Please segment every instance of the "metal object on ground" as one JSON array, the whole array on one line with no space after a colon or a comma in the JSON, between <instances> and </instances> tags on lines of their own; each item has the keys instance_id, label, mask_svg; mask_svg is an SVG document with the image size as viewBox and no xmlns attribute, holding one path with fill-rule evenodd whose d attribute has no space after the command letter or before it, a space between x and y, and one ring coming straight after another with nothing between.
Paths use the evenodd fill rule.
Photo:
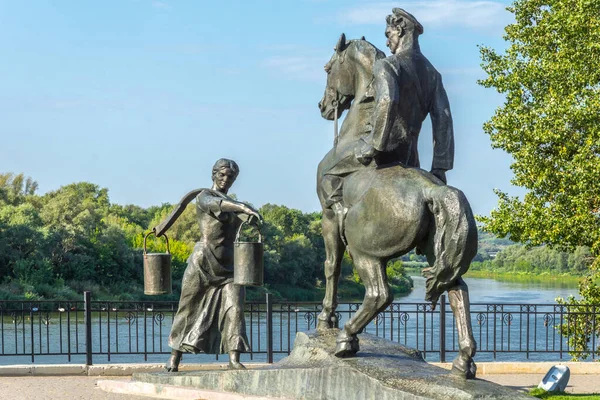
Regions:
<instances>
[{"instance_id":1,"label":"metal object on ground","mask_svg":"<svg viewBox=\"0 0 600 400\"><path fill-rule=\"evenodd\" d=\"M234 244L234 283L238 285L249 286L262 286L264 282L264 251L261 232L257 227L258 237L258 242L240 241L240 234L245 222L239 227Z\"/></svg>"},{"instance_id":2,"label":"metal object on ground","mask_svg":"<svg viewBox=\"0 0 600 400\"><path fill-rule=\"evenodd\" d=\"M152 231L144 236L144 294L149 295L155 295L172 294L171 272L171 257L167 235L162 234L165 238L167 247L167 253L147 253L146 242L148 235L155 233Z\"/></svg>"},{"instance_id":3,"label":"metal object on ground","mask_svg":"<svg viewBox=\"0 0 600 400\"><path fill-rule=\"evenodd\" d=\"M549 392L564 392L567 386L570 376L570 371L568 367L563 365L556 365L551 368L537 387L545 390Z\"/></svg>"}]
</instances>

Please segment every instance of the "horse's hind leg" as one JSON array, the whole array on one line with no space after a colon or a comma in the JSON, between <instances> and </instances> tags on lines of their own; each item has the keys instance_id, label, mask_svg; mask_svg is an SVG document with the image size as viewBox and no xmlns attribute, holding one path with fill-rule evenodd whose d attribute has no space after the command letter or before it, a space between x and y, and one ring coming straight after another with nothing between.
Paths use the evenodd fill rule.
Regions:
<instances>
[{"instance_id":1,"label":"horse's hind leg","mask_svg":"<svg viewBox=\"0 0 600 400\"><path fill-rule=\"evenodd\" d=\"M365 297L362 304L357 312L345 325L338 335L335 355L338 357L351 357L359 351L359 345L357 336L377 314L385 309L393 300L393 295L388 283L385 268L385 263L378 259L357 256L353 254L355 267L366 289Z\"/></svg>"},{"instance_id":2,"label":"horse's hind leg","mask_svg":"<svg viewBox=\"0 0 600 400\"><path fill-rule=\"evenodd\" d=\"M476 366L473 360L476 350L476 343L473 336L470 314L470 304L467 284L459 277L456 286L448 290L449 301L456 321L459 341L459 353L453 362L452 371L468 379L474 379L476 375Z\"/></svg>"},{"instance_id":3,"label":"horse's hind leg","mask_svg":"<svg viewBox=\"0 0 600 400\"><path fill-rule=\"evenodd\" d=\"M323 211L322 228L322 233L324 240L326 255L324 266L326 281L326 289L322 310L317 319L317 329L320 330L336 327L338 322L335 313L337 306L337 297L338 283L341 271L341 265L345 247L339 235L337 222L335 214L329 209Z\"/></svg>"}]
</instances>

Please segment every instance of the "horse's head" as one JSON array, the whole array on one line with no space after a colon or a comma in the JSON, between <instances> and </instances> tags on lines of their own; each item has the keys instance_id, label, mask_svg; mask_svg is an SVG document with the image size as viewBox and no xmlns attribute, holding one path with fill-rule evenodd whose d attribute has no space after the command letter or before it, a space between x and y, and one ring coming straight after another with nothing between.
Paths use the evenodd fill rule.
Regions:
<instances>
[{"instance_id":1,"label":"horse's head","mask_svg":"<svg viewBox=\"0 0 600 400\"><path fill-rule=\"evenodd\" d=\"M324 68L327 74L327 84L323 98L319 103L319 107L322 117L333 121L336 103L339 117L346 110L350 108L352 101L361 89L360 85L365 86L372 80L372 68L376 59L386 57L383 53L364 39L347 41L343 33L336 44L334 54Z\"/></svg>"},{"instance_id":2,"label":"horse's head","mask_svg":"<svg viewBox=\"0 0 600 400\"><path fill-rule=\"evenodd\" d=\"M351 44L346 42L345 34L342 34L334 49L335 51L329 62L324 66L327 76L327 84L323 98L319 103L319 107L322 117L329 120L333 120L336 103L337 103L338 117L349 108L355 94L354 81L354 69L350 62L346 62L348 48Z\"/></svg>"}]
</instances>

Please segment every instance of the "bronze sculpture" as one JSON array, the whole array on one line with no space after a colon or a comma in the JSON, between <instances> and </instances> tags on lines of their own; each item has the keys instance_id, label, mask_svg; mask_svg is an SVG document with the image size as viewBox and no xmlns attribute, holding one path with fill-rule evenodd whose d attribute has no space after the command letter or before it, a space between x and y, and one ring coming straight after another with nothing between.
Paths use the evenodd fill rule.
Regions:
<instances>
[{"instance_id":1,"label":"bronze sculpture","mask_svg":"<svg viewBox=\"0 0 600 400\"><path fill-rule=\"evenodd\" d=\"M353 356L359 349L357 334L381 311L394 300L385 273L386 262L416 248L426 256L430 267L423 271L426 278L426 299L434 305L443 292L448 291L450 304L457 322L460 352L453 363L453 370L467 378L475 378L476 368L473 358L476 350L470 319L468 289L461 277L467 270L477 251L477 229L469 203L462 192L444 184L445 175L433 168L434 174L419 169L413 133L398 104L386 105L386 98L397 99L399 87L389 87L390 79L383 79L386 84L375 84L374 68L383 58L382 53L364 39L349 41L342 35L335 48L335 53L325 67L328 74L326 91L319 105L323 117L331 120L348 111L335 146L319 165L317 190L323 209L323 233L326 250L326 292L318 324L319 330L334 327L337 289L342 256L346 247L367 290L364 301L357 313L347 322L338 335L335 355L339 357ZM412 103L403 104L404 112L414 112L418 129L427 112L413 96ZM398 129L397 146L379 148L392 151L377 152L377 137L387 130L388 139L393 137L394 129ZM345 224L339 223L331 194L337 192L337 196L343 196ZM446 119L446 134L450 133L440 154L452 154L451 120ZM450 117L444 92L439 96L436 111ZM401 33L391 32L390 23L397 24L399 19L389 16L386 34L390 37ZM405 15L404 10L394 9L394 15ZM396 36L389 41L397 49ZM435 91L435 78L430 89ZM392 96L386 90L396 93Z\"/></svg>"},{"instance_id":2,"label":"bronze sculpture","mask_svg":"<svg viewBox=\"0 0 600 400\"><path fill-rule=\"evenodd\" d=\"M432 122L433 154L431 173L446 183L446 171L453 169L454 149L453 124L448 99L439 73L421 52L418 38L423 32L423 27L412 15L400 8L394 8L392 15L387 16L385 33L392 55L386 58L384 54L375 48L375 60L364 78L369 80L364 94L358 93L359 103L364 108L372 108L372 114L365 114L366 119L354 122L360 124L363 133L356 143L336 148L324 158L321 168L321 187L324 192L326 205L334 211L340 227L340 234L343 238L343 224L346 211L342 197L344 177L362 169L363 165L369 165L373 159L380 165L396 161L410 167L421 167L418 152L418 139L423 121L429 113ZM336 99L339 114L348 107L353 98L342 91ZM326 72L331 69L331 63L325 65ZM337 59L343 64L344 56Z\"/></svg>"},{"instance_id":3,"label":"bronze sculpture","mask_svg":"<svg viewBox=\"0 0 600 400\"><path fill-rule=\"evenodd\" d=\"M233 160L221 159L214 164L212 172L213 186L209 189L201 189L188 193L165 221L152 230L160 237L173 223L191 199L196 198L198 220L202 238L196 245L188 260L188 265L183 275L181 294L178 309L174 319L169 339L169 345L172 349L172 353L165 367L168 372L177 372L183 352L216 354L229 353L229 368L240 369L246 368L240 363L240 353L249 351L244 315L244 303L245 293L244 286L233 284L233 244L237 229L244 220L254 223L262 223L262 218L256 210L247 204L236 201L227 196L228 191L239 173L239 168Z\"/></svg>"}]
</instances>

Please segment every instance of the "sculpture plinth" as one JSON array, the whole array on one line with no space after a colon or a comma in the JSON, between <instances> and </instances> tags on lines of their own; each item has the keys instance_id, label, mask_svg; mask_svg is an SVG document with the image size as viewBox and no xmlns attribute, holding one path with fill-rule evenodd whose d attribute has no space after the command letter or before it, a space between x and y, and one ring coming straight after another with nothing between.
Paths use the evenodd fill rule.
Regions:
<instances>
[{"instance_id":1,"label":"sculpture plinth","mask_svg":"<svg viewBox=\"0 0 600 400\"><path fill-rule=\"evenodd\" d=\"M172 373L139 373L134 375L134 380L159 385L171 385L257 396L292 399L326 399L330 400L373 399L381 400L404 399L470 399L483 397L493 399L527 399L528 397L512 390L480 379L466 380L442 368L426 363L418 351L369 334L360 334L361 352L354 358L341 359L333 355L338 329L322 332L299 332L296 337L294 348L290 356L271 366L258 369L207 371Z\"/></svg>"}]
</instances>

